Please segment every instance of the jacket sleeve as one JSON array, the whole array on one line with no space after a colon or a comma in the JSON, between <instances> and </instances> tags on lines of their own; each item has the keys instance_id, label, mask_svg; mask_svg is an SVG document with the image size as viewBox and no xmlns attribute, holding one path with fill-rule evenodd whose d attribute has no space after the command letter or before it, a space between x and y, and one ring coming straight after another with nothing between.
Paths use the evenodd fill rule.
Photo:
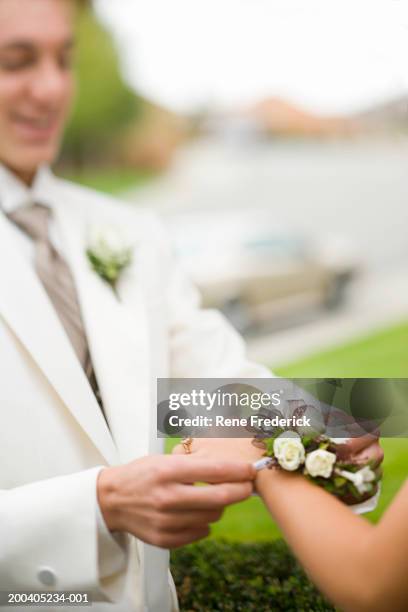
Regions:
<instances>
[{"instance_id":1,"label":"jacket sleeve","mask_svg":"<svg viewBox=\"0 0 408 612\"><path fill-rule=\"evenodd\" d=\"M200 293L190 280L172 251L166 232L160 224L156 234L161 237L159 250L160 256L161 277L166 279L166 292L170 346L170 359L171 369L170 376L179 378L198 377L264 378L273 376L269 369L259 364L251 362L247 359L244 341L220 311L213 309L202 309Z\"/></svg>"},{"instance_id":2,"label":"jacket sleeve","mask_svg":"<svg viewBox=\"0 0 408 612\"><path fill-rule=\"evenodd\" d=\"M47 479L8 490L0 490L0 590L7 591L64 591L89 592L95 601L111 601L121 595L126 567L126 543L117 544L113 539L111 546L117 546L117 551L109 550L109 555L116 551L118 562L112 564L110 573L101 571L100 534L98 530L98 505L96 491L96 482L101 466L78 473Z\"/></svg>"}]
</instances>

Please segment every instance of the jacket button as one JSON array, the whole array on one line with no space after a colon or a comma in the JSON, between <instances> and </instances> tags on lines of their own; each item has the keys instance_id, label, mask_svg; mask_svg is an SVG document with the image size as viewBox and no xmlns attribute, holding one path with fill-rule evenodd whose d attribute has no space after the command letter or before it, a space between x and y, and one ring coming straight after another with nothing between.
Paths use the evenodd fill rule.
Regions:
<instances>
[{"instance_id":1,"label":"jacket button","mask_svg":"<svg viewBox=\"0 0 408 612\"><path fill-rule=\"evenodd\" d=\"M56 576L53 570L49 568L45 567L39 570L37 576L39 580L43 585L48 586L55 586L56 582Z\"/></svg>"}]
</instances>

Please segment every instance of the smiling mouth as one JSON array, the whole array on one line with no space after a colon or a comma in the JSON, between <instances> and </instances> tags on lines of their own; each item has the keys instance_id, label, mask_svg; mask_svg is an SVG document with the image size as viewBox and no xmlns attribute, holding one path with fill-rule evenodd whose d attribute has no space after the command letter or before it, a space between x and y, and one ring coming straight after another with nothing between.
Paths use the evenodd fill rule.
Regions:
<instances>
[{"instance_id":1,"label":"smiling mouth","mask_svg":"<svg viewBox=\"0 0 408 612\"><path fill-rule=\"evenodd\" d=\"M50 113L39 116L30 116L14 113L12 116L13 123L25 138L32 140L48 140L53 136L58 129L59 122L56 113Z\"/></svg>"}]
</instances>

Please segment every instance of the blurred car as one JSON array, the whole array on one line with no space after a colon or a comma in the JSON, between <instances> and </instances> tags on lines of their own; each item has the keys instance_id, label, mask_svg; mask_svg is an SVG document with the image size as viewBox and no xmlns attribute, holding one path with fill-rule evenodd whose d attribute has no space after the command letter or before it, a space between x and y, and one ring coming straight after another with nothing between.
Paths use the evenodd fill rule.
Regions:
<instances>
[{"instance_id":1,"label":"blurred car","mask_svg":"<svg viewBox=\"0 0 408 612\"><path fill-rule=\"evenodd\" d=\"M166 219L174 244L175 250L189 276L199 288L202 294L204 307L214 307L223 311L237 328L242 331L290 318L300 317L305 310L317 307L333 309L341 305L345 298L347 286L358 268L348 246L339 236L305 236L276 225L271 214L263 211L228 211L197 211L173 214Z\"/></svg>"}]
</instances>

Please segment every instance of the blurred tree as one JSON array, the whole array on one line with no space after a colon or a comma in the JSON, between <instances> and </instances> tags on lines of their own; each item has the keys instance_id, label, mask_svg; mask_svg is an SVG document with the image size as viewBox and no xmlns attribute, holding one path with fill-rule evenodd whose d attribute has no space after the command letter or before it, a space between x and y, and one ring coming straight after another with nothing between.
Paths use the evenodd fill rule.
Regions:
<instances>
[{"instance_id":1,"label":"blurred tree","mask_svg":"<svg viewBox=\"0 0 408 612\"><path fill-rule=\"evenodd\" d=\"M144 101L126 86L121 75L118 56L110 35L98 21L91 9L85 9L79 20L77 36L77 54L76 69L78 84L78 93L74 109L65 136L61 159L62 163L82 168L84 164L112 161L115 155L115 146L116 138L122 129L139 118L143 113Z\"/></svg>"}]
</instances>

